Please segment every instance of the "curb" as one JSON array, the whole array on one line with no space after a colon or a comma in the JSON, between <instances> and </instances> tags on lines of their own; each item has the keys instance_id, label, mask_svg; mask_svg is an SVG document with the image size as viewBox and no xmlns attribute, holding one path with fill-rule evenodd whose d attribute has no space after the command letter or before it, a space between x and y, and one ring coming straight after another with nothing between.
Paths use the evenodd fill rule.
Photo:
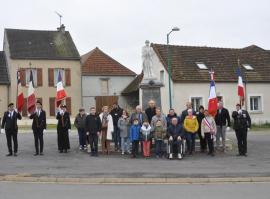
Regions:
<instances>
[{"instance_id":1,"label":"curb","mask_svg":"<svg viewBox=\"0 0 270 199\"><path fill-rule=\"evenodd\" d=\"M28 174L21 174L17 175L10 175L0 176L0 182L13 182L36 183L48 183L71 184L199 184L222 183L260 183L264 182L269 183L270 181L270 177L237 177L215 178L165 178L167 177L161 178L104 178L76 178L54 177L44 177L46 176L38 177L34 177Z\"/></svg>"}]
</instances>

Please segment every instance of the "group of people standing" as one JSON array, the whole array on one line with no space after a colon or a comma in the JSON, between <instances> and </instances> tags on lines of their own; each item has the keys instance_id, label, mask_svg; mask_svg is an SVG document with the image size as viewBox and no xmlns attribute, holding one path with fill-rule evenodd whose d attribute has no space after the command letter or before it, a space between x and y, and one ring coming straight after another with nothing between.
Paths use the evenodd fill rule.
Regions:
<instances>
[{"instance_id":1,"label":"group of people standing","mask_svg":"<svg viewBox=\"0 0 270 199\"><path fill-rule=\"evenodd\" d=\"M5 132L7 140L8 152L7 156L13 156L11 155L17 156L18 148L18 143L17 139L18 129L17 120L21 120L22 118L21 114L14 108L14 103L10 103L8 106L8 111L5 112L2 120L1 129L1 133ZM34 112L29 115L29 118L32 119L32 128L34 139L35 151L34 156L43 155L44 143L43 135L46 131L47 127L46 118L46 112L42 108L42 104L39 100L36 103L36 108ZM67 153L70 148L69 135L71 128L70 116L67 110L66 105L62 105L58 107L58 111L56 115L56 119L58 120L57 125L57 137L58 149L60 153ZM13 148L12 145L12 139L13 141Z\"/></svg>"},{"instance_id":2,"label":"group of people standing","mask_svg":"<svg viewBox=\"0 0 270 199\"><path fill-rule=\"evenodd\" d=\"M223 107L223 103L219 101L217 113L213 118L203 106L200 106L198 112L193 111L191 102L187 102L186 107L179 116L175 113L174 109L170 109L167 117L163 114L161 108L156 106L154 101L150 99L148 108L143 113L141 105L136 106L135 110L130 116L127 110L121 109L117 103L113 104L111 111L108 106L104 106L100 114L97 113L95 107L91 107L88 115L82 107L74 120L74 124L78 131L79 139L79 149L83 151L87 149L91 156L98 156L98 144L100 139L102 154L109 155L112 151L110 142L114 141L114 150L123 154L130 154L132 158L136 158L140 154L144 157L150 157L153 147L156 158L160 158L166 156L170 159L176 158L181 160L184 154L192 155L195 151L195 141L197 134L200 140L200 149L202 153L206 152L208 147L208 155L214 156L215 150L226 151L226 133L231 126L231 118L228 110ZM5 129L9 153L6 156L17 156L18 147L17 136L18 131L17 120L22 118L19 112L14 107L14 103L8 105L8 110L4 115L1 127L1 132ZM238 142L239 155L243 156L247 156L247 132L251 125L251 120L247 111L241 109L241 105L237 104L236 109L232 114L234 128ZM67 153L70 148L69 135L71 127L70 115L65 105L60 105L56 115L57 123L57 140L59 153ZM44 147L43 135L46 131L47 126L46 121L46 113L42 108L42 102L36 101L36 111L28 117L33 120L32 127L35 144L35 155L43 155L43 145ZM12 148L12 139L14 147ZM220 144L220 137L222 141Z\"/></svg>"}]
</instances>

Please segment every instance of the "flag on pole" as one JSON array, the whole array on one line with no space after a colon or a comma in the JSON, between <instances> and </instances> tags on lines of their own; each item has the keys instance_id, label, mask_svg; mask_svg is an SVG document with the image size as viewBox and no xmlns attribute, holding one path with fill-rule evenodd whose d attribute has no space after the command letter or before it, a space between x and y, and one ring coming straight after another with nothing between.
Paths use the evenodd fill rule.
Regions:
<instances>
[{"instance_id":1,"label":"flag on pole","mask_svg":"<svg viewBox=\"0 0 270 199\"><path fill-rule=\"evenodd\" d=\"M21 112L24 104L24 95L23 95L21 83L20 70L18 70L17 73L17 106L18 112Z\"/></svg>"},{"instance_id":2,"label":"flag on pole","mask_svg":"<svg viewBox=\"0 0 270 199\"><path fill-rule=\"evenodd\" d=\"M36 101L34 85L33 74L32 70L30 70L30 78L28 86L28 92L27 103L27 107L28 113L32 114L35 110L36 109L35 105Z\"/></svg>"},{"instance_id":3,"label":"flag on pole","mask_svg":"<svg viewBox=\"0 0 270 199\"><path fill-rule=\"evenodd\" d=\"M218 102L216 94L215 84L214 77L214 73L212 70L210 73L211 80L210 83L210 89L208 103L208 110L209 114L213 116L214 118L215 116L216 115L218 106L217 107Z\"/></svg>"},{"instance_id":4,"label":"flag on pole","mask_svg":"<svg viewBox=\"0 0 270 199\"><path fill-rule=\"evenodd\" d=\"M243 105L244 105L244 87L242 75L240 69L240 68L237 69L238 83L238 95L240 98L240 104Z\"/></svg>"},{"instance_id":5,"label":"flag on pole","mask_svg":"<svg viewBox=\"0 0 270 199\"><path fill-rule=\"evenodd\" d=\"M65 99L67 96L67 95L64 89L63 85L62 78L60 70L59 69L57 83L56 100L56 106L58 107L61 103L61 101Z\"/></svg>"}]
</instances>

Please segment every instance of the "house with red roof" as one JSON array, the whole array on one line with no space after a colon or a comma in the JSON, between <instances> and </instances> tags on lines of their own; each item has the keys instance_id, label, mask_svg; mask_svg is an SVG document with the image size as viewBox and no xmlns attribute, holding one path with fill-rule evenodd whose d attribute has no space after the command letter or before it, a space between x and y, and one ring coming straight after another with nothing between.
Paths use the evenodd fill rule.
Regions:
<instances>
[{"instance_id":1,"label":"house with red roof","mask_svg":"<svg viewBox=\"0 0 270 199\"><path fill-rule=\"evenodd\" d=\"M131 107L130 102L126 96L122 95L122 91L133 81L137 74L120 63L105 53L97 47L96 48L85 54L81 56L82 70L82 95L83 107L88 110L90 106L95 106L97 109L97 111L100 111L102 106L107 105L111 106L112 104L117 102L122 108L127 108Z\"/></svg>"}]
</instances>

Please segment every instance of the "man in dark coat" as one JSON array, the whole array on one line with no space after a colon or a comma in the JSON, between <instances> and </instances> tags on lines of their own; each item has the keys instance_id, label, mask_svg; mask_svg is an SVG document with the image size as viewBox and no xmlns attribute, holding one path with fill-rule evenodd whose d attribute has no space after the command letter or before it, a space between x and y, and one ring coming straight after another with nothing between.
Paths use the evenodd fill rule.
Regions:
<instances>
[{"instance_id":1,"label":"man in dark coat","mask_svg":"<svg viewBox=\"0 0 270 199\"><path fill-rule=\"evenodd\" d=\"M191 109L192 109L192 115L196 115L196 113L193 109L192 107L192 103L191 102L187 102L186 105L186 109L182 111L180 118L180 122L183 126L184 121L186 117L187 115L188 117L188 110Z\"/></svg>"},{"instance_id":2,"label":"man in dark coat","mask_svg":"<svg viewBox=\"0 0 270 199\"><path fill-rule=\"evenodd\" d=\"M20 121L22 118L19 112L16 112L18 111L14 109L14 105L15 104L11 103L8 106L8 111L5 112L3 118L1 128L1 133L4 133L4 128L5 130L6 136L8 149L9 153L5 156L12 156L14 152L14 156L17 156L18 146L17 136L18 132L18 127L17 122L18 118ZM13 141L14 147L14 151L12 149L12 139Z\"/></svg>"},{"instance_id":3,"label":"man in dark coat","mask_svg":"<svg viewBox=\"0 0 270 199\"><path fill-rule=\"evenodd\" d=\"M59 112L57 114L56 118L58 121L57 127L58 145L58 149L60 153L67 153L68 149L70 149L69 134L71 130L70 114L67 111L67 106L65 105L61 105Z\"/></svg>"},{"instance_id":4,"label":"man in dark coat","mask_svg":"<svg viewBox=\"0 0 270 199\"><path fill-rule=\"evenodd\" d=\"M200 140L200 148L202 153L205 152L207 144L206 145L206 140L204 136L202 136L201 131L201 125L202 121L205 116L204 115L204 108L205 107L201 106L200 105L199 110L196 114L197 119L199 124L199 128L197 132Z\"/></svg>"},{"instance_id":5,"label":"man in dark coat","mask_svg":"<svg viewBox=\"0 0 270 199\"><path fill-rule=\"evenodd\" d=\"M183 157L183 143L182 141L184 137L184 134L182 130L182 125L178 123L178 118L174 117L176 118L172 118L172 123L167 130L167 135L169 139L169 159L172 159L173 157L173 149L175 145L177 148L177 157L178 159L182 159Z\"/></svg>"},{"instance_id":6,"label":"man in dark coat","mask_svg":"<svg viewBox=\"0 0 270 199\"><path fill-rule=\"evenodd\" d=\"M178 122L179 125L180 123L180 117L176 116L178 115L176 114L174 109L172 107L169 111L169 115L168 113L166 118L167 122L167 128L172 124L172 120L173 118L177 118Z\"/></svg>"},{"instance_id":7,"label":"man in dark coat","mask_svg":"<svg viewBox=\"0 0 270 199\"><path fill-rule=\"evenodd\" d=\"M36 104L36 111L30 115L30 119L32 119L33 120L32 125L33 135L34 133L35 147L36 153L34 154L35 156L39 155L43 155L43 149L44 143L43 138L43 134L46 130L47 125L46 122L46 113L42 108L42 103L39 101L37 101Z\"/></svg>"},{"instance_id":8,"label":"man in dark coat","mask_svg":"<svg viewBox=\"0 0 270 199\"><path fill-rule=\"evenodd\" d=\"M89 141L91 148L91 156L98 156L98 137L101 131L101 121L99 115L96 114L96 110L95 107L91 107L90 110L90 114L86 116L85 123L85 128L86 132L89 137Z\"/></svg>"},{"instance_id":9,"label":"man in dark coat","mask_svg":"<svg viewBox=\"0 0 270 199\"><path fill-rule=\"evenodd\" d=\"M118 125L118 121L119 119L122 115L123 109L121 108L120 107L117 103L114 103L112 109L110 113L111 115L112 116L114 129L113 136L115 147L115 151L116 151L120 150L121 146L120 129L119 131Z\"/></svg>"},{"instance_id":10,"label":"man in dark coat","mask_svg":"<svg viewBox=\"0 0 270 199\"><path fill-rule=\"evenodd\" d=\"M148 121L150 124L152 120L152 118L155 114L156 116L156 104L154 100L150 100L148 103L148 105L149 105L147 109L145 109L145 114L147 115Z\"/></svg>"},{"instance_id":11,"label":"man in dark coat","mask_svg":"<svg viewBox=\"0 0 270 199\"><path fill-rule=\"evenodd\" d=\"M248 112L246 110L242 110L240 104L237 104L236 107L236 111L233 111L232 116L234 120L234 128L236 135L238 143L238 146L239 156L247 156L247 133L249 128L251 128L251 119Z\"/></svg>"},{"instance_id":12,"label":"man in dark coat","mask_svg":"<svg viewBox=\"0 0 270 199\"><path fill-rule=\"evenodd\" d=\"M226 134L227 128L231 126L230 121L230 116L229 111L225 108L223 107L223 103L221 100L218 104L218 108L217 113L215 117L216 127L217 125L216 140L216 147L219 148L220 142L220 136L222 139L222 151L225 152L226 148Z\"/></svg>"}]
</instances>

